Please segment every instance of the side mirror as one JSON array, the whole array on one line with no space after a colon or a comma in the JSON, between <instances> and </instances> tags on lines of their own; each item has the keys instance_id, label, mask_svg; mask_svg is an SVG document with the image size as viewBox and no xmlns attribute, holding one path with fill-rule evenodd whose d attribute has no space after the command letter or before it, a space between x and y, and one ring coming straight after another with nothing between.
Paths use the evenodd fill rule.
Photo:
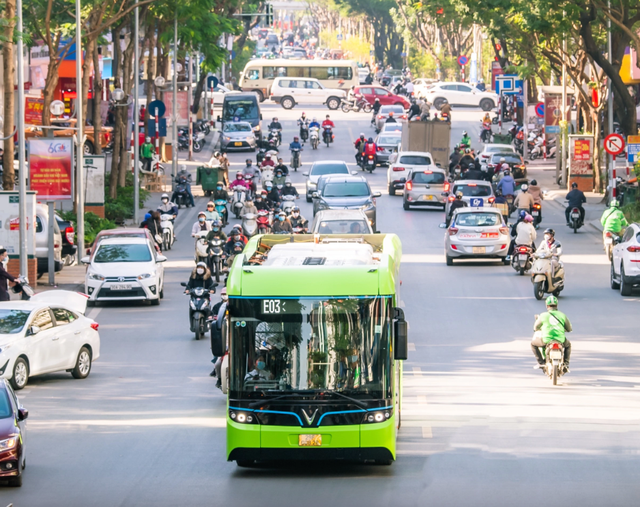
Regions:
<instances>
[{"instance_id":1,"label":"side mirror","mask_svg":"<svg viewBox=\"0 0 640 507\"><path fill-rule=\"evenodd\" d=\"M313 198L317 198L319 197L319 193L317 192L313 192L312 195Z\"/></svg>"},{"instance_id":2,"label":"side mirror","mask_svg":"<svg viewBox=\"0 0 640 507\"><path fill-rule=\"evenodd\" d=\"M185 282L181 282L180 285L184 287L188 286L187 285L187 283Z\"/></svg>"},{"instance_id":3,"label":"side mirror","mask_svg":"<svg viewBox=\"0 0 640 507\"><path fill-rule=\"evenodd\" d=\"M351 171L351 175L354 175L355 176L359 174L358 171Z\"/></svg>"},{"instance_id":4,"label":"side mirror","mask_svg":"<svg viewBox=\"0 0 640 507\"><path fill-rule=\"evenodd\" d=\"M381 197L381 192L376 192L372 194L372 197L375 198Z\"/></svg>"},{"instance_id":5,"label":"side mirror","mask_svg":"<svg viewBox=\"0 0 640 507\"><path fill-rule=\"evenodd\" d=\"M396 315L393 323L394 327L394 359L399 360L408 360L408 324L404 318L404 312L398 308L394 309Z\"/></svg>"},{"instance_id":6,"label":"side mirror","mask_svg":"<svg viewBox=\"0 0 640 507\"><path fill-rule=\"evenodd\" d=\"M441 196L446 197L450 196L449 195L449 192L443 192L442 191Z\"/></svg>"},{"instance_id":7,"label":"side mirror","mask_svg":"<svg viewBox=\"0 0 640 507\"><path fill-rule=\"evenodd\" d=\"M222 331L225 317L223 317L221 322L216 321L212 323L211 328L211 346L212 354L217 357L221 357L225 355L225 344L223 339L223 335Z\"/></svg>"},{"instance_id":8,"label":"side mirror","mask_svg":"<svg viewBox=\"0 0 640 507\"><path fill-rule=\"evenodd\" d=\"M309 172L303 172L303 174L302 172L303 176L307 177L309 176Z\"/></svg>"},{"instance_id":9,"label":"side mirror","mask_svg":"<svg viewBox=\"0 0 640 507\"><path fill-rule=\"evenodd\" d=\"M156 258L156 262L161 263L166 262L168 258L162 255L158 255Z\"/></svg>"},{"instance_id":10,"label":"side mirror","mask_svg":"<svg viewBox=\"0 0 640 507\"><path fill-rule=\"evenodd\" d=\"M447 227L445 222L439 224L439 228L444 229L448 228Z\"/></svg>"},{"instance_id":11,"label":"side mirror","mask_svg":"<svg viewBox=\"0 0 640 507\"><path fill-rule=\"evenodd\" d=\"M29 330L28 334L30 335L34 335L38 334L41 330L40 327L34 325L29 328Z\"/></svg>"},{"instance_id":12,"label":"side mirror","mask_svg":"<svg viewBox=\"0 0 640 507\"><path fill-rule=\"evenodd\" d=\"M80 262L85 265L90 264L90 256L85 256L81 258Z\"/></svg>"},{"instance_id":13,"label":"side mirror","mask_svg":"<svg viewBox=\"0 0 640 507\"><path fill-rule=\"evenodd\" d=\"M28 410L27 410L23 408L19 408L18 411L18 420L22 421L27 419L29 414Z\"/></svg>"}]
</instances>

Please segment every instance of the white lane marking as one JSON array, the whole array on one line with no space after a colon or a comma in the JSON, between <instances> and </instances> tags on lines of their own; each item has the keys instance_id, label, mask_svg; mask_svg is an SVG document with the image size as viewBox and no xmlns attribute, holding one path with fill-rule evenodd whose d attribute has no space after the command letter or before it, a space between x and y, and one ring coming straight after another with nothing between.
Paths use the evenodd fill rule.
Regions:
<instances>
[{"instance_id":1,"label":"white lane marking","mask_svg":"<svg viewBox=\"0 0 640 507\"><path fill-rule=\"evenodd\" d=\"M413 367L412 370L415 376L420 376L422 375L422 371L420 367Z\"/></svg>"},{"instance_id":2,"label":"white lane marking","mask_svg":"<svg viewBox=\"0 0 640 507\"><path fill-rule=\"evenodd\" d=\"M423 426L422 429L422 437L426 439L430 439L433 438L432 430L430 426Z\"/></svg>"},{"instance_id":3,"label":"white lane marking","mask_svg":"<svg viewBox=\"0 0 640 507\"><path fill-rule=\"evenodd\" d=\"M416 350L415 344L413 343L409 343L408 346L408 351L412 351L415 352Z\"/></svg>"},{"instance_id":4,"label":"white lane marking","mask_svg":"<svg viewBox=\"0 0 640 507\"><path fill-rule=\"evenodd\" d=\"M165 417L163 418L135 419L93 419L77 420L73 419L67 420L33 421L29 423L29 427L44 428L51 428L68 426L72 427L77 426L101 426L122 427L126 426L143 427L171 426L182 427L226 428L226 417Z\"/></svg>"},{"instance_id":5,"label":"white lane marking","mask_svg":"<svg viewBox=\"0 0 640 507\"><path fill-rule=\"evenodd\" d=\"M198 210L197 211L197 205L189 209L187 216L182 215L183 219L179 225L175 228L174 233L177 237L188 224L193 224L194 218Z\"/></svg>"},{"instance_id":6,"label":"white lane marking","mask_svg":"<svg viewBox=\"0 0 640 507\"><path fill-rule=\"evenodd\" d=\"M417 398L418 403L421 404L427 404L427 400L426 396L422 395L418 395Z\"/></svg>"}]
</instances>

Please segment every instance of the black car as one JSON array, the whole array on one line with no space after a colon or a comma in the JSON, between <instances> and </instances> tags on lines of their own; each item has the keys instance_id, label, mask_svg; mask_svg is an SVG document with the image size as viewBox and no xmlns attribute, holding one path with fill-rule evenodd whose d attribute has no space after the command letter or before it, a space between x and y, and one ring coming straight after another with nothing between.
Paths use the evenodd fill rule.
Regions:
<instances>
[{"instance_id":1,"label":"black car","mask_svg":"<svg viewBox=\"0 0 640 507\"><path fill-rule=\"evenodd\" d=\"M28 411L22 407L8 381L0 378L0 481L8 481L9 486L18 487L22 486L22 474L26 464L25 448L26 430L26 420L28 416Z\"/></svg>"},{"instance_id":2,"label":"black car","mask_svg":"<svg viewBox=\"0 0 640 507\"><path fill-rule=\"evenodd\" d=\"M62 260L66 266L72 265L76 259L77 251L77 246L75 243L75 230L72 223L69 221L63 220L57 213L55 217L61 233L62 239L62 250L61 254Z\"/></svg>"}]
</instances>

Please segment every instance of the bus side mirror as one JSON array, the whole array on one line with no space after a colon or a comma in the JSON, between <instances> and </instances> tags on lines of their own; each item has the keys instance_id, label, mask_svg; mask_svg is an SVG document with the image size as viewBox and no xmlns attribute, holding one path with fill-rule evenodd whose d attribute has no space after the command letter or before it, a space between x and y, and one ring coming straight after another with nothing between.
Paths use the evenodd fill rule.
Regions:
<instances>
[{"instance_id":1,"label":"bus side mirror","mask_svg":"<svg viewBox=\"0 0 640 507\"><path fill-rule=\"evenodd\" d=\"M211 324L211 346L212 354L217 357L222 357L225 353L223 343L222 324L216 321Z\"/></svg>"},{"instance_id":2,"label":"bus side mirror","mask_svg":"<svg viewBox=\"0 0 640 507\"><path fill-rule=\"evenodd\" d=\"M404 313L400 308L395 308L396 315L393 322L394 336L394 359L399 360L408 360L408 324L404 318Z\"/></svg>"}]
</instances>

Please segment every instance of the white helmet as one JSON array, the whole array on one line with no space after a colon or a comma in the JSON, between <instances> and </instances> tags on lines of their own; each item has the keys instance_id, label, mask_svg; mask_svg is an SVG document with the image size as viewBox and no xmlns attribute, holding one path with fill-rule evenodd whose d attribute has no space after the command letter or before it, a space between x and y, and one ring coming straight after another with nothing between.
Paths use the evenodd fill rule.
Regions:
<instances>
[{"instance_id":1,"label":"white helmet","mask_svg":"<svg viewBox=\"0 0 640 507\"><path fill-rule=\"evenodd\" d=\"M521 190L524 192L526 192L528 189L528 185L526 184L522 184L521 186Z\"/></svg>"}]
</instances>

